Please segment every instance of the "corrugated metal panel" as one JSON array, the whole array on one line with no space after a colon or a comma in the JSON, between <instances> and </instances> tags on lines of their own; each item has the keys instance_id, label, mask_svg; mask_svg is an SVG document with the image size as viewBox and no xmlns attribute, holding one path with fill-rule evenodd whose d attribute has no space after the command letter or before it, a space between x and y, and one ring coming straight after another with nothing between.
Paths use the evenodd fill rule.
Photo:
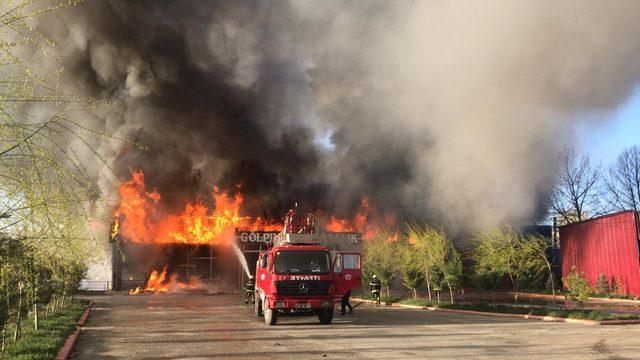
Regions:
<instances>
[{"instance_id":1,"label":"corrugated metal panel","mask_svg":"<svg viewBox=\"0 0 640 360\"><path fill-rule=\"evenodd\" d=\"M635 212L627 211L580 223L565 226L560 228L560 239L562 258L562 271L564 276L575 266L582 272L590 283L595 286L598 276L602 273L606 274L609 279L614 278L621 293L640 296L640 263L637 236L638 230Z\"/></svg>"}]
</instances>

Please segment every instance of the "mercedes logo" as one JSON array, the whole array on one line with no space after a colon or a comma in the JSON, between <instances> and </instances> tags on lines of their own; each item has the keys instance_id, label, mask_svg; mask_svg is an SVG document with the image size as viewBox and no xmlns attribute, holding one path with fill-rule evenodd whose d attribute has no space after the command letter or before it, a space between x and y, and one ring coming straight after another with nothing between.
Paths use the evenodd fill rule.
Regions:
<instances>
[{"instance_id":1,"label":"mercedes logo","mask_svg":"<svg viewBox=\"0 0 640 360\"><path fill-rule=\"evenodd\" d=\"M305 293L309 290L309 287L307 283L303 283L299 284L298 288L300 292Z\"/></svg>"}]
</instances>

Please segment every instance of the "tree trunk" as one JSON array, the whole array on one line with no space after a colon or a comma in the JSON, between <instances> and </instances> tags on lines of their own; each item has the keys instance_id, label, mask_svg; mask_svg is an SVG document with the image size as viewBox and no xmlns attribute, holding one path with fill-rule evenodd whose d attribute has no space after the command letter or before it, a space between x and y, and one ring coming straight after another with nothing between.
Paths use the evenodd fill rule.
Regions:
<instances>
[{"instance_id":1,"label":"tree trunk","mask_svg":"<svg viewBox=\"0 0 640 360\"><path fill-rule=\"evenodd\" d=\"M34 302L34 329L37 330L38 330L39 319L38 312L38 306L37 302Z\"/></svg>"},{"instance_id":2,"label":"tree trunk","mask_svg":"<svg viewBox=\"0 0 640 360\"><path fill-rule=\"evenodd\" d=\"M385 287L386 289L387 297L390 298L390 290L389 285L386 285Z\"/></svg>"},{"instance_id":3,"label":"tree trunk","mask_svg":"<svg viewBox=\"0 0 640 360\"><path fill-rule=\"evenodd\" d=\"M555 282L554 275L552 271L552 269L549 263L547 261L547 267L548 269L551 282L552 288L553 299L554 307L556 310L558 309L556 297ZM546 261L546 256L545 259Z\"/></svg>"},{"instance_id":4,"label":"tree trunk","mask_svg":"<svg viewBox=\"0 0 640 360\"><path fill-rule=\"evenodd\" d=\"M450 296L450 303L453 304L454 304L454 298L453 291L451 285L449 281L447 281L447 285L449 290Z\"/></svg>"},{"instance_id":5,"label":"tree trunk","mask_svg":"<svg viewBox=\"0 0 640 360\"><path fill-rule=\"evenodd\" d=\"M530 300L530 307L533 308L533 298L532 291L529 292Z\"/></svg>"},{"instance_id":6,"label":"tree trunk","mask_svg":"<svg viewBox=\"0 0 640 360\"><path fill-rule=\"evenodd\" d=\"M417 299L418 297L417 290L415 287L413 290L413 295L414 299Z\"/></svg>"},{"instance_id":7,"label":"tree trunk","mask_svg":"<svg viewBox=\"0 0 640 360\"><path fill-rule=\"evenodd\" d=\"M430 288L429 274L428 270L425 270L427 287L428 293L428 297L429 301L432 301L431 286Z\"/></svg>"},{"instance_id":8,"label":"tree trunk","mask_svg":"<svg viewBox=\"0 0 640 360\"><path fill-rule=\"evenodd\" d=\"M2 304L6 306L7 316L3 324L1 338L0 353L0 357L4 352L6 348L7 336L8 324L10 320L9 318L10 308L11 310L11 305L9 293L9 288L5 287L6 293L5 300L6 298L6 304Z\"/></svg>"},{"instance_id":9,"label":"tree trunk","mask_svg":"<svg viewBox=\"0 0 640 360\"><path fill-rule=\"evenodd\" d=\"M436 290L437 302L439 305L440 303L440 291L438 290Z\"/></svg>"},{"instance_id":10,"label":"tree trunk","mask_svg":"<svg viewBox=\"0 0 640 360\"><path fill-rule=\"evenodd\" d=\"M466 305L466 301L464 288L461 289L461 290L463 305Z\"/></svg>"},{"instance_id":11,"label":"tree trunk","mask_svg":"<svg viewBox=\"0 0 640 360\"><path fill-rule=\"evenodd\" d=\"M34 309L33 307L34 315L34 330L38 330L39 321L38 306L38 287L37 282L36 282L33 294L33 303Z\"/></svg>"},{"instance_id":12,"label":"tree trunk","mask_svg":"<svg viewBox=\"0 0 640 360\"><path fill-rule=\"evenodd\" d=\"M497 304L496 295L496 291L494 288L492 292L493 294L493 305L496 306Z\"/></svg>"},{"instance_id":13,"label":"tree trunk","mask_svg":"<svg viewBox=\"0 0 640 360\"><path fill-rule=\"evenodd\" d=\"M21 312L22 302L22 288L21 284L18 285L19 293L18 304L16 318L14 335L13 340L14 344L18 339L20 335Z\"/></svg>"},{"instance_id":14,"label":"tree trunk","mask_svg":"<svg viewBox=\"0 0 640 360\"><path fill-rule=\"evenodd\" d=\"M2 332L1 337L2 337L1 341L0 350L0 356L4 353L6 345L6 340L7 324L5 323L2 328Z\"/></svg>"},{"instance_id":15,"label":"tree trunk","mask_svg":"<svg viewBox=\"0 0 640 360\"><path fill-rule=\"evenodd\" d=\"M515 305L518 305L518 289L517 280L516 282L511 274L509 274L509 277L511 281L513 290L514 301Z\"/></svg>"}]
</instances>

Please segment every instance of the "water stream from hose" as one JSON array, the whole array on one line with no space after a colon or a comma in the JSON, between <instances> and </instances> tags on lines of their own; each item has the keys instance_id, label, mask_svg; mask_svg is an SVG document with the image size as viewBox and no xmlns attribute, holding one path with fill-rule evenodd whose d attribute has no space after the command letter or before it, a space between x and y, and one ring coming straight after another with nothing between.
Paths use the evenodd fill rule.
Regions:
<instances>
[{"instance_id":1,"label":"water stream from hose","mask_svg":"<svg viewBox=\"0 0 640 360\"><path fill-rule=\"evenodd\" d=\"M238 246L234 241L232 245L234 252L235 253L247 276L248 277L250 276L250 272L249 269L248 264L244 255Z\"/></svg>"}]
</instances>

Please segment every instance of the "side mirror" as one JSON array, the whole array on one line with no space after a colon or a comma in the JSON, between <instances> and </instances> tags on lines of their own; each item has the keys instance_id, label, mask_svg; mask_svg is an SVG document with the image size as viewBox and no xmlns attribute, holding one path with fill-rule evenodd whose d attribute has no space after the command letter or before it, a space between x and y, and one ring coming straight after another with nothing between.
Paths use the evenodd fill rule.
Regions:
<instances>
[{"instance_id":1,"label":"side mirror","mask_svg":"<svg viewBox=\"0 0 640 360\"><path fill-rule=\"evenodd\" d=\"M267 255L262 255L260 259L260 267L263 268L263 269L267 267Z\"/></svg>"}]
</instances>

